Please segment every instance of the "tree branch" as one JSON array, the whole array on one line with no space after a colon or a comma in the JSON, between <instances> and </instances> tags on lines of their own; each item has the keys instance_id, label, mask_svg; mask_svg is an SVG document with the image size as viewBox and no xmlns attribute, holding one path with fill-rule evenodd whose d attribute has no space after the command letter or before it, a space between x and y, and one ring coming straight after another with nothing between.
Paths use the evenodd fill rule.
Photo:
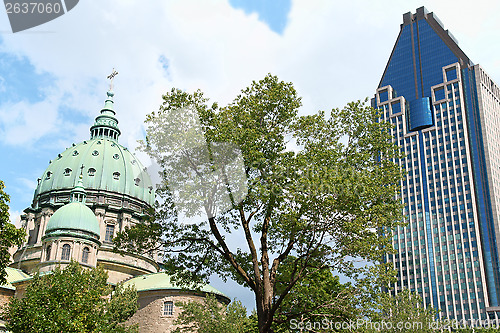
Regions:
<instances>
[{"instance_id":1,"label":"tree branch","mask_svg":"<svg viewBox=\"0 0 500 333\"><path fill-rule=\"evenodd\" d=\"M256 212L252 212L247 221L244 214L243 207L240 206L239 210L241 223L244 230L246 240L249 247L252 258L254 272L256 279L256 284L260 284L261 277L259 265L258 260L258 255L251 234L249 226L249 221L251 217Z\"/></svg>"},{"instance_id":2,"label":"tree branch","mask_svg":"<svg viewBox=\"0 0 500 333\"><path fill-rule=\"evenodd\" d=\"M227 245L219 231L216 225L214 216L208 218L210 228L213 234L222 248L222 253L221 251L222 256L228 260L231 265L250 287L251 289L255 291L257 287L255 282L247 273L236 261L233 254L229 249Z\"/></svg>"}]
</instances>

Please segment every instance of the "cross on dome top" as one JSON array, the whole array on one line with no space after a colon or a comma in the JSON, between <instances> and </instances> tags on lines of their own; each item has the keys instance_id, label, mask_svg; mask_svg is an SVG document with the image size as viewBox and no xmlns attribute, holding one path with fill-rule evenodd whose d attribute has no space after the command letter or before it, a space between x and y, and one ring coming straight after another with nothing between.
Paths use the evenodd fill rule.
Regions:
<instances>
[{"instance_id":1,"label":"cross on dome top","mask_svg":"<svg viewBox=\"0 0 500 333\"><path fill-rule=\"evenodd\" d=\"M107 98L105 101L104 106L100 113L96 118L94 124L90 129L91 135L91 139L98 138L105 138L116 141L121 133L118 127L118 121L115 116L114 105L113 98L114 94L112 90L113 88L113 79L118 73L114 68L113 71L107 78L110 79L110 89L107 93Z\"/></svg>"},{"instance_id":2,"label":"cross on dome top","mask_svg":"<svg viewBox=\"0 0 500 333\"><path fill-rule=\"evenodd\" d=\"M113 70L111 74L107 76L107 79L111 80L110 81L110 89L108 90L112 91L113 89L113 81L114 77L119 73L113 68Z\"/></svg>"}]
</instances>

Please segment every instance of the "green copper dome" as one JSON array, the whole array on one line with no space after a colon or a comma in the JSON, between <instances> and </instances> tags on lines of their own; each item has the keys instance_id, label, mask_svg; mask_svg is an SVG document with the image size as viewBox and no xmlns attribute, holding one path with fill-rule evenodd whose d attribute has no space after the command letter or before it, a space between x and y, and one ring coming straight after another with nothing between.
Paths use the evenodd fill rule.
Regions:
<instances>
[{"instance_id":1,"label":"green copper dome","mask_svg":"<svg viewBox=\"0 0 500 333\"><path fill-rule=\"evenodd\" d=\"M108 98L95 123L91 128L91 139L72 146L52 160L40 179L34 196L55 190L72 189L77 183L79 174L83 171L83 182L87 190L105 190L127 195L145 202L150 205L154 204L155 195L151 180L146 170L139 160L125 147L117 143L120 132L117 126L118 122L114 116L112 97L113 93L108 91Z\"/></svg>"},{"instance_id":2,"label":"green copper dome","mask_svg":"<svg viewBox=\"0 0 500 333\"><path fill-rule=\"evenodd\" d=\"M71 189L76 185L82 164L83 166L83 180L86 189L103 190L112 191L128 195L146 202L151 205L154 203L154 193L151 181L143 165L130 151L113 140L105 138L95 138L75 145L67 149L51 162L49 166L45 171L36 189L35 196L49 191L63 189Z\"/></svg>"},{"instance_id":3,"label":"green copper dome","mask_svg":"<svg viewBox=\"0 0 500 333\"><path fill-rule=\"evenodd\" d=\"M99 222L92 210L83 203L76 201L65 205L57 210L50 218L47 224L45 232L45 236L52 236L59 232L74 232L83 231L84 234L89 233L95 238L99 239L100 233L100 229Z\"/></svg>"}]
</instances>

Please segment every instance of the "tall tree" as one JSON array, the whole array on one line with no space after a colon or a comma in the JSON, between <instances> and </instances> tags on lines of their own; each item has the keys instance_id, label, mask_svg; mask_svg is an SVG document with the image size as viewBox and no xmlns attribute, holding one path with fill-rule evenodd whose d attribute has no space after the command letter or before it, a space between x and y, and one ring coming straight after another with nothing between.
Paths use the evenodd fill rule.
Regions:
<instances>
[{"instance_id":1,"label":"tall tree","mask_svg":"<svg viewBox=\"0 0 500 333\"><path fill-rule=\"evenodd\" d=\"M111 288L107 283L108 276L104 268L85 269L76 262L72 262L64 269L57 268L49 274L42 275L36 274L28 286L23 299L12 298L5 310L3 316L7 323L7 329L14 333L29 333L46 332L50 333L69 332L136 332L137 327L127 327L120 325L137 311L137 293L135 289L130 287L124 288L119 284L113 293Z\"/></svg>"},{"instance_id":2,"label":"tall tree","mask_svg":"<svg viewBox=\"0 0 500 333\"><path fill-rule=\"evenodd\" d=\"M5 269L10 262L10 255L9 248L16 246L20 246L24 240L25 232L23 229L17 229L14 225L10 223L9 206L10 198L8 194L3 191L5 187L4 182L0 180L0 285L6 283L6 274Z\"/></svg>"},{"instance_id":3,"label":"tall tree","mask_svg":"<svg viewBox=\"0 0 500 333\"><path fill-rule=\"evenodd\" d=\"M129 230L117 238L118 245L138 249L158 242L164 251L166 267L182 281L205 279L215 273L225 278L231 277L254 292L260 332L272 332L273 319L292 289L308 275L328 271L336 271L356 278L361 271L354 265L352 257L367 261L378 260L390 245L387 231L396 226L401 218L402 205L395 199L402 173L395 161L402 155L391 141L391 125L380 120L377 111L361 102L349 103L344 109L333 109L329 117L322 111L310 116L297 116L301 101L291 83L282 82L275 76L267 75L264 79L243 90L230 105L221 108L215 103L210 106L200 90L192 94L175 89L164 95L160 110L147 116L147 139L142 148L159 164L163 181L158 191L159 199L155 220ZM289 267L287 281L281 281L278 289L277 275L286 260ZM189 223L179 221L177 213L184 217L192 218Z\"/></svg>"}]
</instances>

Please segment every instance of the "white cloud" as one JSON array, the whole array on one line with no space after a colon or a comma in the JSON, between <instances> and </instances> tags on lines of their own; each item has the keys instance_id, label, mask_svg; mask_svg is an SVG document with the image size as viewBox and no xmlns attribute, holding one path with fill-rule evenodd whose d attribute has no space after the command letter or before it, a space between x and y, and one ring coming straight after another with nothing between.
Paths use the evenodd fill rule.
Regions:
<instances>
[{"instance_id":1,"label":"white cloud","mask_svg":"<svg viewBox=\"0 0 500 333\"><path fill-rule=\"evenodd\" d=\"M3 139L5 143L12 145L22 145L33 142L45 135L49 133L57 133L56 128L57 124L58 104L53 98L49 97L48 99L31 104L27 102L23 101L15 103L4 103L0 109L0 121L4 127L0 129L0 135Z\"/></svg>"},{"instance_id":2,"label":"white cloud","mask_svg":"<svg viewBox=\"0 0 500 333\"><path fill-rule=\"evenodd\" d=\"M2 121L9 125L6 131L8 143L25 143L49 134L56 137L60 120L57 116L59 107L75 106L86 116L95 116L101 108L107 86L105 78L114 66L120 73L115 81L116 93L115 100L124 142L135 141L142 133L141 127L145 114L157 109L161 101L160 95L174 86L190 91L201 88L207 96L224 104L230 102L242 88L270 72L278 74L280 78L294 82L304 100L304 112L309 113L317 110L343 106L346 102L372 95L397 36L404 11L413 11L421 5L415 1L404 3L391 0L369 3L359 0L340 4L322 0L294 1L285 32L281 37L259 20L256 14L247 15L231 7L224 1L171 1L148 3L136 1L110 1L82 2L65 16L25 33L4 34L3 51L24 56L33 64L38 72L54 75L54 94L48 95L44 101L31 105L23 101L3 108ZM429 6L464 44L478 50L495 43L478 44L484 36L498 41L498 22L489 14L490 2L475 6L474 13L465 20L458 14L463 6L446 2ZM485 69L494 77L500 75L499 65L492 55L484 54ZM168 75L162 67L161 57L168 59ZM17 115L7 114L6 107L16 110ZM44 114L43 127L39 122L39 114ZM29 133L19 138L18 132ZM463 50L468 54L473 51L468 48ZM75 135L74 140L84 139ZM37 31L52 31L45 34Z\"/></svg>"},{"instance_id":3,"label":"white cloud","mask_svg":"<svg viewBox=\"0 0 500 333\"><path fill-rule=\"evenodd\" d=\"M13 211L9 209L10 221L10 223L14 224L17 228L21 227L21 215L24 213L21 211Z\"/></svg>"}]
</instances>

